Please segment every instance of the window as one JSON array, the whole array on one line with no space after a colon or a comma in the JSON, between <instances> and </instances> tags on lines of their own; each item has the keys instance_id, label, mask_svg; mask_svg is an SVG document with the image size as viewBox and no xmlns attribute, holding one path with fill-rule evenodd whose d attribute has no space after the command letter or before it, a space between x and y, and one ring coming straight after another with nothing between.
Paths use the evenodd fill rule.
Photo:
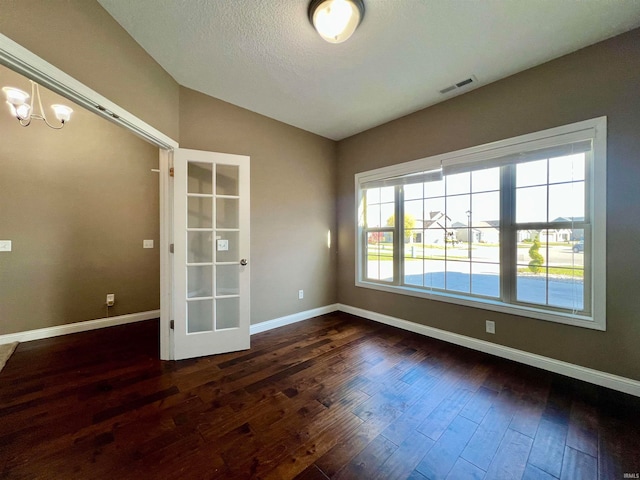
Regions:
<instances>
[{"instance_id":1,"label":"window","mask_svg":"<svg viewBox=\"0 0 640 480\"><path fill-rule=\"evenodd\" d=\"M356 282L358 286L412 295L597 329L605 330L606 121L603 117L473 148L362 173L356 175L358 228Z\"/></svg>"}]
</instances>

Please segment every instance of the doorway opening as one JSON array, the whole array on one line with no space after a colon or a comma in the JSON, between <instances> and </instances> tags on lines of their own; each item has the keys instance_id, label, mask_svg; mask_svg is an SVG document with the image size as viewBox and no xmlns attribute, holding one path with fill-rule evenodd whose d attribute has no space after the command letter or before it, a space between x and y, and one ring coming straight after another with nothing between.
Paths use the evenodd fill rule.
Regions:
<instances>
[{"instance_id":1,"label":"doorway opening","mask_svg":"<svg viewBox=\"0 0 640 480\"><path fill-rule=\"evenodd\" d=\"M179 146L177 142L32 53L5 36L0 34L0 63L9 69L12 75L19 74L86 109L89 112L75 112L79 116L95 114L115 124L112 128L120 126L149 143L142 148L137 140L137 147L148 155L150 151L159 152L159 163L155 164L160 176L153 181L157 182L156 199L145 199L145 192L137 192L139 202L152 201L160 208L155 210L159 231L153 233L159 241L155 250L159 255L160 305L160 358L168 360L172 357L169 325L171 314L172 277L169 250L171 239L171 187L169 177L173 150ZM79 248L91 250L91 238L84 238L81 229L56 228L56 232L63 232L50 242L52 248L73 246L67 254L71 256L78 255ZM48 134L51 143L62 142L70 130L83 128L79 117L72 121L62 131L38 132ZM106 265L110 260L108 254L101 257L98 252L99 259L86 263L86 268L100 270L101 261ZM97 176L107 184L111 178L107 168ZM45 307L56 300L55 291L42 301ZM41 299L43 292L33 285L32 296ZM37 261L45 261L52 256L43 251ZM74 292L78 294L76 304L82 304L85 292ZM143 234L139 242L139 249L143 252L143 240L152 240ZM44 181L54 182L53 178L40 171ZM70 164L67 174L71 176L78 174ZM38 139L39 148L46 149L48 144ZM54 283L59 279L43 276L49 283ZM40 129L41 125L34 125L23 130ZM105 316L107 316L106 295L104 299ZM123 229L127 228L126 219L122 219ZM150 172L150 167L147 171L149 176L159 174ZM21 205L15 205L13 209L19 211ZM101 286L95 286L96 292L100 291ZM104 236L110 235L107 227ZM91 290L90 296L98 295ZM101 292L101 296L112 292ZM25 175L30 173L25 167ZM80 185L83 179L77 178ZM116 306L119 299L116 294ZM64 193L61 187L59 193ZM20 156L19 150L16 159Z\"/></svg>"}]
</instances>

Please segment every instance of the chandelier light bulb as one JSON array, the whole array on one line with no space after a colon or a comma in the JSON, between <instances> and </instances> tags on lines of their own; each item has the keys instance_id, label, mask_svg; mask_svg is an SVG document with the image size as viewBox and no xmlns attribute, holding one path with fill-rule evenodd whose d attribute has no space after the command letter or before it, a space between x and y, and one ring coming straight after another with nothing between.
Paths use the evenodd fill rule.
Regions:
<instances>
[{"instance_id":1,"label":"chandelier light bulb","mask_svg":"<svg viewBox=\"0 0 640 480\"><path fill-rule=\"evenodd\" d=\"M2 89L5 94L8 103L14 107L18 107L22 105L26 102L30 95L19 89L12 87L3 87Z\"/></svg>"},{"instance_id":2,"label":"chandelier light bulb","mask_svg":"<svg viewBox=\"0 0 640 480\"><path fill-rule=\"evenodd\" d=\"M55 104L51 106L54 111L56 117L59 121L63 123L68 122L73 111L71 108L64 105Z\"/></svg>"},{"instance_id":3,"label":"chandelier light bulb","mask_svg":"<svg viewBox=\"0 0 640 480\"><path fill-rule=\"evenodd\" d=\"M11 105L12 111L13 114L20 120L25 120L29 118L30 116L31 106L25 103L24 104L17 106Z\"/></svg>"}]
</instances>

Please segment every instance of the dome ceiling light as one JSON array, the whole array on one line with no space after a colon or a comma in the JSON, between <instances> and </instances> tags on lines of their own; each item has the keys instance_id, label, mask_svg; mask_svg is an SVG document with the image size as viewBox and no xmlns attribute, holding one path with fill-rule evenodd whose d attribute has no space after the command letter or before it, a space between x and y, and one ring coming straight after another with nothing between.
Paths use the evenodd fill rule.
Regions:
<instances>
[{"instance_id":1,"label":"dome ceiling light","mask_svg":"<svg viewBox=\"0 0 640 480\"><path fill-rule=\"evenodd\" d=\"M312 0L309 5L308 14L311 23L323 39L330 43L342 43L351 37L363 19L365 11L363 0Z\"/></svg>"}]
</instances>

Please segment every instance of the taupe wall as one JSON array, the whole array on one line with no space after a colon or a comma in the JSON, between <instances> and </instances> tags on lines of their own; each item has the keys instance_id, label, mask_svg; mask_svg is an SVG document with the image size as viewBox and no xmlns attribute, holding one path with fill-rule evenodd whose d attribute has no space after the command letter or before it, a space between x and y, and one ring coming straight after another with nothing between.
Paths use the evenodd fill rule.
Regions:
<instances>
[{"instance_id":1,"label":"taupe wall","mask_svg":"<svg viewBox=\"0 0 640 480\"><path fill-rule=\"evenodd\" d=\"M640 234L640 30L635 30L445 102L339 142L338 146L339 302L584 366L640 380L640 305L638 293L640 262L638 243ZM602 332L361 288L354 287L354 173L494 141L603 115L608 116L607 331ZM485 320L495 320L497 331L495 335L484 334Z\"/></svg>"},{"instance_id":2,"label":"taupe wall","mask_svg":"<svg viewBox=\"0 0 640 480\"><path fill-rule=\"evenodd\" d=\"M0 252L0 334L43 328L107 316L105 298L107 293L116 293L116 305L110 309L109 316L159 309L159 203L158 174L149 170L158 166L158 149L111 123L76 106L71 121L63 130L53 131L37 120L28 128L22 128L4 105L0 110L0 129L3 138L0 144L0 239L12 240L13 252ZM0 66L0 85L10 85L29 90L27 79ZM53 103L73 104L42 88L45 110ZM142 239L154 239L156 249L142 249Z\"/></svg>"},{"instance_id":3,"label":"taupe wall","mask_svg":"<svg viewBox=\"0 0 640 480\"><path fill-rule=\"evenodd\" d=\"M180 146L186 148L247 155L251 157L251 309L252 324L335 303L337 297L335 277L336 265L336 247L327 248L327 231L331 229L335 241L335 142L287 125L186 88L180 87ZM304 290L305 298L299 301L297 297L299 288Z\"/></svg>"},{"instance_id":4,"label":"taupe wall","mask_svg":"<svg viewBox=\"0 0 640 480\"><path fill-rule=\"evenodd\" d=\"M0 32L47 61L174 139L178 138L178 85L168 73L161 68L95 0L0 0Z\"/></svg>"}]
</instances>

